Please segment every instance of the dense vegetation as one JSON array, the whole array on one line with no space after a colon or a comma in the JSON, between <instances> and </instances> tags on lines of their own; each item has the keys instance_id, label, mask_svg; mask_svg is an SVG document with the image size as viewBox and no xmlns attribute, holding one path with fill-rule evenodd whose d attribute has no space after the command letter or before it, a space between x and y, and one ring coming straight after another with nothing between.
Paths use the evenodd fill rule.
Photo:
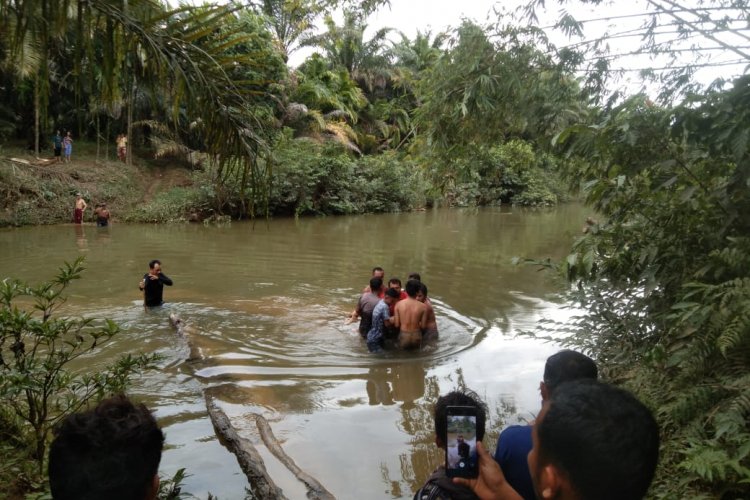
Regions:
<instances>
[{"instance_id":1,"label":"dense vegetation","mask_svg":"<svg viewBox=\"0 0 750 500\"><path fill-rule=\"evenodd\" d=\"M750 481L750 154L750 78L703 87L692 78L697 68L715 63L723 50L747 65L746 48L721 37L727 33L747 40L748 2L732 0L690 1L650 0L641 27L555 48L533 21L542 0L532 1L524 21L500 16L496 25L482 26L466 21L447 33L420 33L413 39L382 30L366 38L367 15L383 1L263 0L246 7L229 6L167 9L149 0L107 1L0 0L0 140L28 141L39 151L58 127L99 145L126 131L139 156L129 158L139 169L147 155L189 165L192 182L161 194L128 215L134 221L273 214L340 214L411 209L440 200L459 205L552 204L567 196L561 178L599 213L563 263L548 263L576 285L571 293L584 312L577 320L557 327L569 334L568 342L596 357L606 379L629 387L655 411L663 432L662 459L651 495L663 498L747 498ZM630 53L671 56L664 68L648 68L656 98L611 91L618 55L605 52L607 41L627 37L640 40ZM9 167L0 169L4 198L16 215L9 223L21 223L34 207L48 207L70 187L63 178L38 176L34 190ZM42 461L47 422L13 423L30 436L31 456ZM3 314L13 323L11 304L21 289L34 297L32 288L6 282ZM585 24L565 12L554 27L583 38ZM287 67L288 56L302 44L319 50L297 69ZM673 64L678 54L699 54L688 64ZM313 21L324 15L325 31L313 35ZM341 26L328 13L334 7L344 8ZM7 336L0 368L10 369ZM117 189L126 192L134 187L122 178ZM57 327L46 318L33 329ZM10 396L19 388L11 384L0 388Z\"/></svg>"},{"instance_id":2,"label":"dense vegetation","mask_svg":"<svg viewBox=\"0 0 750 500\"><path fill-rule=\"evenodd\" d=\"M150 0L130 1L57 2L30 0L0 4L0 140L12 157L20 143L47 157L55 130L72 130L76 151L83 140L96 145L96 162L118 133L128 133L130 147L128 162L143 167L154 158L182 163L197 171L194 184L168 194L170 210L161 202L125 214L127 220L172 220L223 215L242 218L268 214L336 214L413 209L444 200L452 204L555 204L564 194L557 187L557 165L564 160L549 150L549 141L587 105L571 72L536 46L536 40L509 28L482 27L468 21L448 34L419 33L413 40L384 28L367 38L367 16L379 2L292 0L258 1L247 6L181 7L170 10ZM20 185L17 178L5 183L6 225L49 221L48 217L15 216L64 194L46 185ZM304 44L317 50L297 69L286 66L288 55ZM339 26L327 12L333 7L343 8L343 22ZM313 20L325 15L325 31L313 35ZM523 158L516 160L510 149L523 149ZM322 156L333 157L331 164L321 163ZM501 101L503 113L494 112Z\"/></svg>"}]
</instances>

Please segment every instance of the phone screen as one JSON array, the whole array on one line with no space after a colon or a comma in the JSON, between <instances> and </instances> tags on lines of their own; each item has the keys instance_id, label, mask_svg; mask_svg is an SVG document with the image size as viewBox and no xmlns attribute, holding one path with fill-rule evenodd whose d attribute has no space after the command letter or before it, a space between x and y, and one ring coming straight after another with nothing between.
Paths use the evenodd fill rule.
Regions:
<instances>
[{"instance_id":1,"label":"phone screen","mask_svg":"<svg viewBox=\"0 0 750 500\"><path fill-rule=\"evenodd\" d=\"M447 435L445 453L445 461L446 473L448 477L478 477L478 458L476 449L477 435L477 413L475 407L449 406L447 410Z\"/></svg>"}]
</instances>

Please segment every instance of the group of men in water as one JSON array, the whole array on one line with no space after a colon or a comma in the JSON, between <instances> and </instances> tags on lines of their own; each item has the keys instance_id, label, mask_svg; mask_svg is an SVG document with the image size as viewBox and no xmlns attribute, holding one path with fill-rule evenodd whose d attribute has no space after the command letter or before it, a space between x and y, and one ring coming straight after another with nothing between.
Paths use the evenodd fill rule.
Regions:
<instances>
[{"instance_id":1,"label":"group of men in water","mask_svg":"<svg viewBox=\"0 0 750 500\"><path fill-rule=\"evenodd\" d=\"M380 267L374 267L369 285L363 290L356 307L347 320L347 324L359 319L359 334L366 340L369 352L380 353L388 345L394 344L403 349L420 348L425 342L437 339L438 331L434 309L428 297L428 290L418 273L411 273L403 290L400 278L391 278L386 287L384 283L385 271Z\"/></svg>"}]
</instances>

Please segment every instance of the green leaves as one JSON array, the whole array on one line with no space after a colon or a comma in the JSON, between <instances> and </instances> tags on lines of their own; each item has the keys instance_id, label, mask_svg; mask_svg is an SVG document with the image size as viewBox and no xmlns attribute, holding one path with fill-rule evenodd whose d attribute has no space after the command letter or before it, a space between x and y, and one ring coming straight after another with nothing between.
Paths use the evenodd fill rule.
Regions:
<instances>
[{"instance_id":1,"label":"green leaves","mask_svg":"<svg viewBox=\"0 0 750 500\"><path fill-rule=\"evenodd\" d=\"M71 263L66 263L52 281L31 287L18 280L5 279L0 285L2 300L0 307L0 404L9 409L23 422L22 430L34 444L34 455L40 474L43 469L46 449L52 427L67 415L81 409L92 399L124 391L133 376L151 367L158 358L153 355L126 355L111 366L91 373L71 371L70 364L79 358L99 349L119 333L119 326L110 320L98 321L91 318L52 318L53 314L65 301L64 291L75 280L80 279L83 268L83 257ZM28 297L33 298L35 313L20 309L15 302Z\"/></svg>"}]
</instances>

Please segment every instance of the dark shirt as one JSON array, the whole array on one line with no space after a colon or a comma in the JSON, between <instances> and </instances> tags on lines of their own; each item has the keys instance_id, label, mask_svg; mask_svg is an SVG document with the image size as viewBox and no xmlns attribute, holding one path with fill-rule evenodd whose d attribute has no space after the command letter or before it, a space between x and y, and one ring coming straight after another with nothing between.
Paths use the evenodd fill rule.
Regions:
<instances>
[{"instance_id":1,"label":"dark shirt","mask_svg":"<svg viewBox=\"0 0 750 500\"><path fill-rule=\"evenodd\" d=\"M441 466L433 473L422 488L415 493L413 500L477 500L478 498L470 488L461 485L453 484L451 479L446 476L445 468Z\"/></svg>"},{"instance_id":2,"label":"dark shirt","mask_svg":"<svg viewBox=\"0 0 750 500\"><path fill-rule=\"evenodd\" d=\"M381 299L377 295L370 292L361 294L356 310L360 317L359 332L362 337L366 338L369 331L372 327L373 319L373 311Z\"/></svg>"},{"instance_id":3,"label":"dark shirt","mask_svg":"<svg viewBox=\"0 0 750 500\"><path fill-rule=\"evenodd\" d=\"M528 465L527 457L533 446L532 439L532 426L523 426L515 425L507 428L500 433L494 458L500 466L507 481L517 493L527 500L536 500Z\"/></svg>"},{"instance_id":4,"label":"dark shirt","mask_svg":"<svg viewBox=\"0 0 750 500\"><path fill-rule=\"evenodd\" d=\"M173 281L161 272L158 276L158 280L154 280L150 279L150 274L146 273L143 278L145 282L144 291L144 305L148 307L153 307L163 305L163 285L171 286L173 285Z\"/></svg>"}]
</instances>

